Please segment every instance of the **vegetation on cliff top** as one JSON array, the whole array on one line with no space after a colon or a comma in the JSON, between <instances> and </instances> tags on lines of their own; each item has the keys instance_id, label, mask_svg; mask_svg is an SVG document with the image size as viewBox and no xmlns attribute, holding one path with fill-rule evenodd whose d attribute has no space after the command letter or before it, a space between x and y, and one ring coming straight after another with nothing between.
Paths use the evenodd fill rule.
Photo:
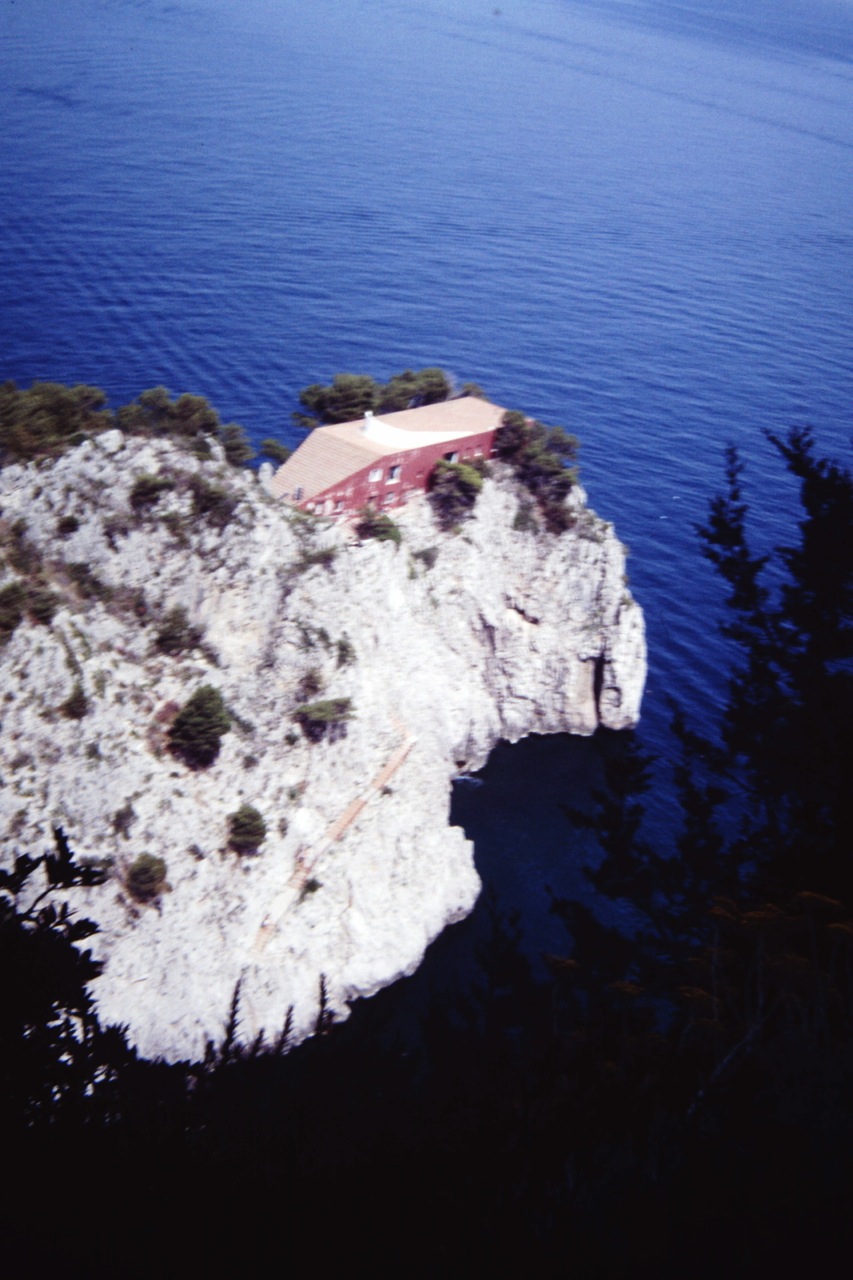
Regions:
<instances>
[{"instance_id":1,"label":"vegetation on cliff top","mask_svg":"<svg viewBox=\"0 0 853 1280\"><path fill-rule=\"evenodd\" d=\"M494 449L497 457L511 466L518 478L534 499L549 532L560 533L572 525L572 514L565 504L566 497L577 480L576 462L579 445L577 439L559 427L547 427L517 411L506 412L495 434Z\"/></svg>"},{"instance_id":2,"label":"vegetation on cliff top","mask_svg":"<svg viewBox=\"0 0 853 1280\"><path fill-rule=\"evenodd\" d=\"M388 515L368 506L361 511L355 529L357 536L362 539L374 539L380 541L389 541L399 544L401 540L401 533L399 528Z\"/></svg>"},{"instance_id":3,"label":"vegetation on cliff top","mask_svg":"<svg viewBox=\"0 0 853 1280\"><path fill-rule=\"evenodd\" d=\"M352 421L362 417L367 412L392 412L448 400L455 395L484 395L475 383L466 383L455 393L447 375L438 367L428 367L418 371L406 370L383 384L368 375L341 373L334 375L331 385L311 384L300 393L299 400L308 413L294 412L293 421L302 429L310 430L317 426Z\"/></svg>"},{"instance_id":4,"label":"vegetation on cliff top","mask_svg":"<svg viewBox=\"0 0 853 1280\"><path fill-rule=\"evenodd\" d=\"M428 490L430 503L440 528L446 533L457 528L462 520L471 514L483 485L483 470L467 463L454 463L441 459L430 474Z\"/></svg>"},{"instance_id":5,"label":"vegetation on cliff top","mask_svg":"<svg viewBox=\"0 0 853 1280\"><path fill-rule=\"evenodd\" d=\"M128 434L148 438L166 438L182 444L199 458L211 457L210 440L217 441L223 448L227 462L239 467L255 456L242 428L234 423L222 424L215 410L203 397L185 394L173 400L163 386L142 392L136 400L114 412L107 407L107 396L100 389L83 385L72 387L38 381L25 391L9 381L0 385L0 465L29 462L41 458L54 458L87 439L115 427Z\"/></svg>"}]
</instances>

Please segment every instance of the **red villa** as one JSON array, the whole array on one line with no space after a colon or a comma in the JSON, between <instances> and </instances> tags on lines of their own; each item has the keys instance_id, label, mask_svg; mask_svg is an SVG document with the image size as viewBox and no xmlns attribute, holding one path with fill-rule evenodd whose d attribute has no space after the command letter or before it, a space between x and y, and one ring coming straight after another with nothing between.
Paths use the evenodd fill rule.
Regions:
<instances>
[{"instance_id":1,"label":"red villa","mask_svg":"<svg viewBox=\"0 0 853 1280\"><path fill-rule=\"evenodd\" d=\"M350 515L369 505L378 510L403 505L412 494L425 491L430 472L439 460L470 461L491 456L495 430L499 426L505 410L482 399L470 396L376 416L369 412L360 420L316 428L272 477L272 493L310 511L331 515Z\"/></svg>"}]
</instances>

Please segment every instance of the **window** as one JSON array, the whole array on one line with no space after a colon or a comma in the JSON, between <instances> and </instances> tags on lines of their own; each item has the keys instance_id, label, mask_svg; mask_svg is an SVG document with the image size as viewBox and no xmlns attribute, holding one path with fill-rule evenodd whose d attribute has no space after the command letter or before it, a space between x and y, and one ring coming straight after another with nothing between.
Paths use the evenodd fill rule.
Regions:
<instances>
[{"instance_id":1,"label":"window","mask_svg":"<svg viewBox=\"0 0 853 1280\"><path fill-rule=\"evenodd\" d=\"M388 475L388 483L395 483L399 481L401 473L401 465L394 465L389 468Z\"/></svg>"},{"instance_id":2,"label":"window","mask_svg":"<svg viewBox=\"0 0 853 1280\"><path fill-rule=\"evenodd\" d=\"M375 482L381 480L382 476L382 467L372 468L368 475L369 482Z\"/></svg>"},{"instance_id":3,"label":"window","mask_svg":"<svg viewBox=\"0 0 853 1280\"><path fill-rule=\"evenodd\" d=\"M451 463L458 463L458 452L449 452L444 455L444 460L445 460Z\"/></svg>"}]
</instances>

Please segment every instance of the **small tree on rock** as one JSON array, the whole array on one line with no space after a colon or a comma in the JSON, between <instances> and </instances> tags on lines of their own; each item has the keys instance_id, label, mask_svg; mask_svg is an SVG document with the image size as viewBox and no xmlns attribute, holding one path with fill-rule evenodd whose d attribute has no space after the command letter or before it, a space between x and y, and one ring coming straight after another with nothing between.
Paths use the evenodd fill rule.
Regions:
<instances>
[{"instance_id":1,"label":"small tree on rock","mask_svg":"<svg viewBox=\"0 0 853 1280\"><path fill-rule=\"evenodd\" d=\"M231 719L221 693L211 685L202 685L190 698L175 718L168 732L171 751L191 767L198 768L209 766L218 757L222 736L230 729Z\"/></svg>"},{"instance_id":2,"label":"small tree on rock","mask_svg":"<svg viewBox=\"0 0 853 1280\"><path fill-rule=\"evenodd\" d=\"M378 512L373 508L368 506L361 510L356 528L356 533L360 539L375 539L381 541L391 541L398 545L401 540L401 532L399 528L387 514Z\"/></svg>"},{"instance_id":3,"label":"small tree on rock","mask_svg":"<svg viewBox=\"0 0 853 1280\"><path fill-rule=\"evenodd\" d=\"M352 706L350 698L334 698L301 705L293 713L293 717L301 727L306 738L312 742L318 742L327 737L332 740L345 735L347 723L352 717Z\"/></svg>"},{"instance_id":4,"label":"small tree on rock","mask_svg":"<svg viewBox=\"0 0 853 1280\"><path fill-rule=\"evenodd\" d=\"M431 474L429 485L429 499L440 528L445 531L450 531L471 514L483 484L483 477L474 467L465 463L456 463L440 460Z\"/></svg>"},{"instance_id":5,"label":"small tree on rock","mask_svg":"<svg viewBox=\"0 0 853 1280\"><path fill-rule=\"evenodd\" d=\"M229 816L229 847L239 854L255 852L264 841L267 829L265 821L259 811L251 805L244 803L240 808Z\"/></svg>"},{"instance_id":6,"label":"small tree on rock","mask_svg":"<svg viewBox=\"0 0 853 1280\"><path fill-rule=\"evenodd\" d=\"M167 888L166 879L166 865L163 858L149 854L140 854L129 867L126 878L126 887L131 896L141 903L153 902Z\"/></svg>"}]
</instances>

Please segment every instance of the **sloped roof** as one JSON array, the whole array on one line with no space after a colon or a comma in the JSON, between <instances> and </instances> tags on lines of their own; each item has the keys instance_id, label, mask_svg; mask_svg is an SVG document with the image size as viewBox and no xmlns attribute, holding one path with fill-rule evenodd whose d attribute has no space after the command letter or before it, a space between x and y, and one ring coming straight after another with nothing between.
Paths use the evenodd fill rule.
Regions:
<instances>
[{"instance_id":1,"label":"sloped roof","mask_svg":"<svg viewBox=\"0 0 853 1280\"><path fill-rule=\"evenodd\" d=\"M437 443L445 443L494 430L500 423L504 409L480 398L470 396L415 408L314 429L288 460L276 472L271 482L274 496L294 495L300 489L302 502L338 484L376 459Z\"/></svg>"}]
</instances>

